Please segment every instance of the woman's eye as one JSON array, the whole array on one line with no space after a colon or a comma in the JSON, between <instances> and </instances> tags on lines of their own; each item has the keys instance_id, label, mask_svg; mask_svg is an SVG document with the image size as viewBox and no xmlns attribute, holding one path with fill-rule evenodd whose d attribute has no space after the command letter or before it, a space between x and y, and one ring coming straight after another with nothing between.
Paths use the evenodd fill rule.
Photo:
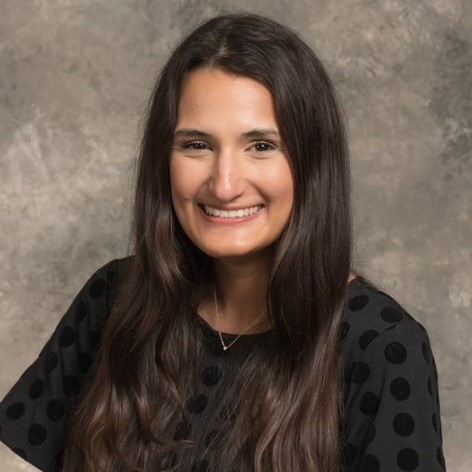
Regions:
<instances>
[{"instance_id":1,"label":"woman's eye","mask_svg":"<svg viewBox=\"0 0 472 472\"><path fill-rule=\"evenodd\" d=\"M255 146L256 151L269 151L277 149L277 146L273 143L272 143L265 141L257 141L259 142L254 143L254 148Z\"/></svg>"},{"instance_id":2,"label":"woman's eye","mask_svg":"<svg viewBox=\"0 0 472 472\"><path fill-rule=\"evenodd\" d=\"M192 142L184 143L181 146L182 149L187 150L202 150L206 149L207 145L205 142L197 141L190 141Z\"/></svg>"}]
</instances>

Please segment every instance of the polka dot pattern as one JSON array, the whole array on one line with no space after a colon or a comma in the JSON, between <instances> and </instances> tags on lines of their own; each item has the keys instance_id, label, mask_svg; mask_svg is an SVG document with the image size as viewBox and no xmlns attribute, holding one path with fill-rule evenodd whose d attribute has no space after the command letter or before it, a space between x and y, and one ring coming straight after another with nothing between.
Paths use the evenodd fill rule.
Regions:
<instances>
[{"instance_id":1,"label":"polka dot pattern","mask_svg":"<svg viewBox=\"0 0 472 472\"><path fill-rule=\"evenodd\" d=\"M44 382L41 378L37 378L30 383L29 390L29 397L31 400L35 400L39 398L42 394L44 389Z\"/></svg>"},{"instance_id":2,"label":"polka dot pattern","mask_svg":"<svg viewBox=\"0 0 472 472\"><path fill-rule=\"evenodd\" d=\"M368 330L363 333L362 334L359 339L359 346L361 350L365 350L368 346L378 335L378 331L374 330Z\"/></svg>"},{"instance_id":3,"label":"polka dot pattern","mask_svg":"<svg viewBox=\"0 0 472 472\"><path fill-rule=\"evenodd\" d=\"M446 466L445 464L445 461L442 449L441 447L438 447L436 451L436 457L439 464L444 471Z\"/></svg>"},{"instance_id":4,"label":"polka dot pattern","mask_svg":"<svg viewBox=\"0 0 472 472\"><path fill-rule=\"evenodd\" d=\"M363 459L362 462L361 470L364 472L376 472L380 471L380 463L378 458L370 454L366 454Z\"/></svg>"},{"instance_id":5,"label":"polka dot pattern","mask_svg":"<svg viewBox=\"0 0 472 472\"><path fill-rule=\"evenodd\" d=\"M75 331L72 327L68 326L64 326L61 331L59 337L59 346L62 347L67 347L72 345L75 341L77 336Z\"/></svg>"},{"instance_id":6,"label":"polka dot pattern","mask_svg":"<svg viewBox=\"0 0 472 472\"><path fill-rule=\"evenodd\" d=\"M201 379L203 384L207 386L215 386L218 382L222 374L218 366L214 365L210 365L210 366L205 367L201 375Z\"/></svg>"},{"instance_id":7,"label":"polka dot pattern","mask_svg":"<svg viewBox=\"0 0 472 472\"><path fill-rule=\"evenodd\" d=\"M415 426L415 422L413 418L410 414L406 413L399 413L394 417L393 424L393 428L396 433L401 436L410 436L414 432Z\"/></svg>"},{"instance_id":8,"label":"polka dot pattern","mask_svg":"<svg viewBox=\"0 0 472 472\"><path fill-rule=\"evenodd\" d=\"M66 420L78 398L85 376L89 371L101 337L102 321L108 317L109 307L110 287L116 284L118 276L116 269L111 276L112 269L122 265L123 261L113 261L97 271L87 282L63 317L38 357L6 395L0 405L0 439L15 453L35 466L40 470L59 471L63 453ZM55 458L56 465L51 464L51 458Z\"/></svg>"},{"instance_id":9,"label":"polka dot pattern","mask_svg":"<svg viewBox=\"0 0 472 472\"><path fill-rule=\"evenodd\" d=\"M434 450L435 445L443 440L440 435L439 405L436 400L437 390L437 370L426 330L389 295L364 286L359 291L365 293L355 293L348 304L349 312L341 324L339 339L349 361L345 366L344 374L345 390L344 403L350 406L346 412L344 426L347 431L342 460L346 471L357 470L364 472L387 470L416 471L445 471L445 462L441 445ZM353 452L355 444L366 444L362 457L356 457ZM355 426L360 414L364 419L365 431L362 435ZM366 439L363 443L358 443L360 434ZM424 451L429 445L431 452Z\"/></svg>"},{"instance_id":10,"label":"polka dot pattern","mask_svg":"<svg viewBox=\"0 0 472 472\"><path fill-rule=\"evenodd\" d=\"M402 448L399 452L397 456L397 463L401 470L408 471L412 471L418 468L419 462L419 458L417 453L414 449L410 448Z\"/></svg>"},{"instance_id":11,"label":"polka dot pattern","mask_svg":"<svg viewBox=\"0 0 472 472\"><path fill-rule=\"evenodd\" d=\"M428 346L424 341L422 344L422 349L423 355L425 360L428 364L431 363L431 352Z\"/></svg>"},{"instance_id":12,"label":"polka dot pattern","mask_svg":"<svg viewBox=\"0 0 472 472\"><path fill-rule=\"evenodd\" d=\"M196 414L200 413L206 408L208 401L207 397L203 394L197 394L193 396L187 401L186 407L187 409L190 413Z\"/></svg>"},{"instance_id":13,"label":"polka dot pattern","mask_svg":"<svg viewBox=\"0 0 472 472\"><path fill-rule=\"evenodd\" d=\"M16 402L12 404L6 409L6 417L12 420L16 420L22 417L25 411L25 404L22 402Z\"/></svg>"},{"instance_id":14,"label":"polka dot pattern","mask_svg":"<svg viewBox=\"0 0 472 472\"><path fill-rule=\"evenodd\" d=\"M411 389L409 382L403 377L396 377L391 381L390 386L390 392L393 398L399 401L403 401L409 398Z\"/></svg>"},{"instance_id":15,"label":"polka dot pattern","mask_svg":"<svg viewBox=\"0 0 472 472\"><path fill-rule=\"evenodd\" d=\"M365 295L357 295L350 299L349 303L348 304L350 310L353 311L358 311L363 309L369 302L369 297Z\"/></svg>"},{"instance_id":16,"label":"polka dot pattern","mask_svg":"<svg viewBox=\"0 0 472 472\"><path fill-rule=\"evenodd\" d=\"M434 358L432 358L433 368L433 372L436 382L438 379L438 375L437 368Z\"/></svg>"},{"instance_id":17,"label":"polka dot pattern","mask_svg":"<svg viewBox=\"0 0 472 472\"><path fill-rule=\"evenodd\" d=\"M394 341L388 344L387 345L384 352L386 360L391 363L398 364L405 362L407 357L407 353L405 348L402 343Z\"/></svg>"},{"instance_id":18,"label":"polka dot pattern","mask_svg":"<svg viewBox=\"0 0 472 472\"><path fill-rule=\"evenodd\" d=\"M389 295L359 279L349 285L338 336L343 372L344 405L343 438L340 454L343 472L380 472L384 470L444 472L446 468L442 447L437 368L426 330ZM69 413L79 397L85 376L90 375L97 350L101 341L104 323L108 316L124 260L110 262L91 277L61 321L39 356L1 402L0 417L0 438L15 453L41 470L59 472L63 454L65 430ZM199 435L200 449L187 453L182 449L170 452L163 460L170 467L183 463L185 471L200 472L213 470L204 449L220 451L225 442L226 428L235 418L236 413L231 406L219 403L222 390L234 372L234 363L245 359L252 343L245 343L245 334L234 346L242 355L235 358L232 349L223 354L217 332L202 326L204 336L209 340L203 363L196 373L196 387L186 396L184 416L176 419L172 437L177 441L192 440ZM209 417L213 418L207 429L202 429ZM50 465L51 456L56 468ZM257 344L261 338L252 338Z\"/></svg>"},{"instance_id":19,"label":"polka dot pattern","mask_svg":"<svg viewBox=\"0 0 472 472\"><path fill-rule=\"evenodd\" d=\"M47 432L45 426L44 426L40 424L34 424L29 428L28 433L28 442L32 445L39 445L43 443L46 439L47 437Z\"/></svg>"},{"instance_id":20,"label":"polka dot pattern","mask_svg":"<svg viewBox=\"0 0 472 472\"><path fill-rule=\"evenodd\" d=\"M339 339L340 341L344 340L348 333L350 328L349 323L348 323L344 321L344 322L341 323L339 333Z\"/></svg>"},{"instance_id":21,"label":"polka dot pattern","mask_svg":"<svg viewBox=\"0 0 472 472\"><path fill-rule=\"evenodd\" d=\"M437 417L435 411L432 416L432 425L435 432L437 433L439 432L438 423Z\"/></svg>"},{"instance_id":22,"label":"polka dot pattern","mask_svg":"<svg viewBox=\"0 0 472 472\"><path fill-rule=\"evenodd\" d=\"M387 322L390 323L397 323L401 321L403 317L403 315L401 311L395 307L391 306L388 306L382 309L380 314L382 319Z\"/></svg>"},{"instance_id":23,"label":"polka dot pattern","mask_svg":"<svg viewBox=\"0 0 472 472\"><path fill-rule=\"evenodd\" d=\"M362 399L360 405L360 411L367 415L372 415L376 413L379 407L380 400L378 395L372 392L368 391L363 394Z\"/></svg>"}]
</instances>

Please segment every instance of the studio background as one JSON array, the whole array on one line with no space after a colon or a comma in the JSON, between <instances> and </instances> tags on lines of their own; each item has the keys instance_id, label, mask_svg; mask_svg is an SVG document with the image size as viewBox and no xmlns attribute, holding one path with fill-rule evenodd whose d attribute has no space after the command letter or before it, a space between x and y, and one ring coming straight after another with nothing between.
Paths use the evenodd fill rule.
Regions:
<instances>
[{"instance_id":1,"label":"studio background","mask_svg":"<svg viewBox=\"0 0 472 472\"><path fill-rule=\"evenodd\" d=\"M468 0L298 0L263 0L255 1L71 0L1 0L0 25L0 398L4 395L40 351L80 288L94 271L110 259L127 255L134 161L139 143L139 122L155 78L176 42L204 19L219 13L243 9L271 16L298 31L323 59L337 86L348 116L352 159L356 265L395 298L427 329L438 368L445 458L449 472L472 471L472 408L471 301L472 297L471 152L472 130L472 3ZM1 444L0 469L4 472L35 471Z\"/></svg>"}]
</instances>

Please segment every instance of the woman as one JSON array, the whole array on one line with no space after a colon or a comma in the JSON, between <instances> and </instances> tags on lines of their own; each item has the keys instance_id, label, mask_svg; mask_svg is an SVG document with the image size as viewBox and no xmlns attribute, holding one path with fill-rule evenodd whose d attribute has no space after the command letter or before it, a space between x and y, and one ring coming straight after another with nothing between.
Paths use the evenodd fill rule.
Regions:
<instances>
[{"instance_id":1,"label":"woman","mask_svg":"<svg viewBox=\"0 0 472 472\"><path fill-rule=\"evenodd\" d=\"M110 262L90 277L35 362L1 402L2 441L41 470L96 471L178 470L183 471L444 471L436 366L426 330L395 301L364 277L350 270L352 241L349 163L343 122L332 84L318 58L295 33L273 21L251 13L214 17L195 30L177 47L162 71L152 95L141 148L134 212L134 256Z\"/></svg>"}]
</instances>

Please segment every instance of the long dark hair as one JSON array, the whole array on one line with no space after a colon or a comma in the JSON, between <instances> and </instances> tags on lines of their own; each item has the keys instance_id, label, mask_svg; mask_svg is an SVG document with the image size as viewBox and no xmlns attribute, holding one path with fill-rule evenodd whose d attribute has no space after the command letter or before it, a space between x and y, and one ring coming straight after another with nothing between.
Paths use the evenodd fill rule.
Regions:
<instances>
[{"instance_id":1,"label":"long dark hair","mask_svg":"<svg viewBox=\"0 0 472 472\"><path fill-rule=\"evenodd\" d=\"M101 471L173 470L177 448L189 448L195 455L204 453L215 471L336 472L340 465L342 409L338 332L351 264L352 236L349 162L343 116L331 81L316 54L290 29L270 19L255 14L237 13L216 16L201 25L179 44L160 73L149 104L140 152L134 207L134 251L104 333L93 373L70 424L63 470ZM219 408L231 408L233 414L217 416L227 419L225 440L217 448L175 437L175 427L185 416L185 398L194 381L196 366L203 352L203 338L194 311L213 280L212 259L195 247L181 228L172 206L169 176L169 159L184 76L198 67L208 67L258 80L272 93L279 130L291 161L295 189L293 213L275 246L267 293L268 314L273 327L273 342L255 346L239 368Z\"/></svg>"}]
</instances>

